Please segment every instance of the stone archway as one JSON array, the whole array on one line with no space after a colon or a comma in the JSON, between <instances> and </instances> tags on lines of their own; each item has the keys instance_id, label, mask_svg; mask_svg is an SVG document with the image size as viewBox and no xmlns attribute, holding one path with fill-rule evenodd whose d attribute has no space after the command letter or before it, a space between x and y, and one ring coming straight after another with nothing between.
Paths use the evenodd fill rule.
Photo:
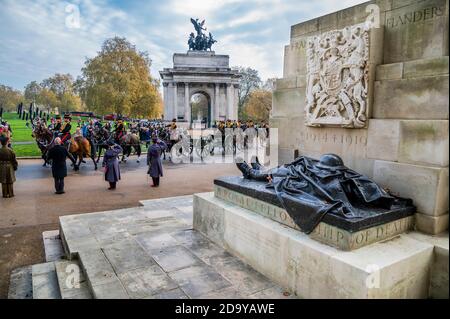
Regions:
<instances>
[{"instance_id":1,"label":"stone archway","mask_svg":"<svg viewBox=\"0 0 450 319\"><path fill-rule=\"evenodd\" d=\"M228 119L233 120L237 119L238 113L238 100L239 80L241 76L237 70L232 70L229 65L229 56L223 55L217 55L213 52L204 52L190 51L185 54L174 54L173 59L174 64L172 68L166 68L159 73L163 79L164 97L164 120L169 121L176 118L180 126L184 124L188 127L197 116L191 113L191 99L194 94L201 93L207 97L208 101L208 110L206 118L206 123L209 128L213 122Z\"/></svg>"},{"instance_id":2,"label":"stone archway","mask_svg":"<svg viewBox=\"0 0 450 319\"><path fill-rule=\"evenodd\" d=\"M201 128L210 127L211 123L211 108L212 104L210 95L204 91L196 91L191 94L189 102L191 110L190 111L191 118L187 119L190 123L196 127L200 126Z\"/></svg>"}]
</instances>

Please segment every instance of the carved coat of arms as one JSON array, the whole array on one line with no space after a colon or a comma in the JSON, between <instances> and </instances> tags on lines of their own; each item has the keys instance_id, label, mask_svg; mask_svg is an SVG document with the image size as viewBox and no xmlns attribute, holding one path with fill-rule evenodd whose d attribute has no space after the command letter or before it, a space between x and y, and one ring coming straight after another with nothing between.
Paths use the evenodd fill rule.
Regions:
<instances>
[{"instance_id":1,"label":"carved coat of arms","mask_svg":"<svg viewBox=\"0 0 450 319\"><path fill-rule=\"evenodd\" d=\"M365 24L360 24L340 30L332 31L308 39L307 60L306 125L311 126L339 126L349 128L362 128L366 126L367 120L367 114L369 42L369 31Z\"/></svg>"}]
</instances>

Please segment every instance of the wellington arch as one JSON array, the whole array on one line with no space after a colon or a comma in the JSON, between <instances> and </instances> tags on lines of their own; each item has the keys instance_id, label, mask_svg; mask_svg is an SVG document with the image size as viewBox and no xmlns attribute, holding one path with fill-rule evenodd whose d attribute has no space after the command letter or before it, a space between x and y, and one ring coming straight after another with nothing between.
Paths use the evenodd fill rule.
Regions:
<instances>
[{"instance_id":1,"label":"wellington arch","mask_svg":"<svg viewBox=\"0 0 450 319\"><path fill-rule=\"evenodd\" d=\"M239 80L240 76L237 71L230 68L228 55L216 55L214 51L190 51L184 54L176 53L173 56L173 68L165 68L160 74L163 81L164 95L164 119L168 121L175 119L190 126L192 122L201 121L209 127L212 122L219 120L237 120L238 114L238 98ZM207 114L198 115L192 113L192 98L199 94L203 95L208 102Z\"/></svg>"}]
</instances>

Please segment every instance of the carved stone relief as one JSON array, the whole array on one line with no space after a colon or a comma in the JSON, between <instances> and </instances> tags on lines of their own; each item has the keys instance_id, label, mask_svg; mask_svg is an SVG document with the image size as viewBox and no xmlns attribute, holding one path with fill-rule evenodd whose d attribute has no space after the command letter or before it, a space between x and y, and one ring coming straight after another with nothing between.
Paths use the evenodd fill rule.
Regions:
<instances>
[{"instance_id":1,"label":"carved stone relief","mask_svg":"<svg viewBox=\"0 0 450 319\"><path fill-rule=\"evenodd\" d=\"M367 125L368 97L369 30L364 23L339 30L331 31L308 39L307 58L306 125L311 126L338 126L348 128L363 128Z\"/></svg>"}]
</instances>

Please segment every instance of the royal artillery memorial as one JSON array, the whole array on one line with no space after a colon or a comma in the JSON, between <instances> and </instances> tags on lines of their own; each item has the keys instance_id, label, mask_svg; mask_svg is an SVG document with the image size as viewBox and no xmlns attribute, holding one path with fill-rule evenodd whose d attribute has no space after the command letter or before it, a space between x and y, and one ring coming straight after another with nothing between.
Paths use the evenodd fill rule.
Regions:
<instances>
[{"instance_id":1,"label":"royal artillery memorial","mask_svg":"<svg viewBox=\"0 0 450 319\"><path fill-rule=\"evenodd\" d=\"M293 198L280 200L280 192L265 188L264 182L234 177L216 179L214 193L194 194L194 228L269 278L302 298L448 298L448 193L449 175L448 96L449 92L448 71L448 0L405 1L382 0L372 1L291 26L290 43L284 47L284 78L277 79L270 121L271 129L278 128L279 164L299 165L298 158L320 158L325 154L331 154L348 168L365 176L362 181L377 185L390 194L412 200L413 205L382 211L369 209L364 217L345 219L331 212L325 215L311 232L302 231L298 216L285 203ZM241 170L249 176L259 176L249 167ZM363 190L364 186L356 182L356 188Z\"/></svg>"}]
</instances>

